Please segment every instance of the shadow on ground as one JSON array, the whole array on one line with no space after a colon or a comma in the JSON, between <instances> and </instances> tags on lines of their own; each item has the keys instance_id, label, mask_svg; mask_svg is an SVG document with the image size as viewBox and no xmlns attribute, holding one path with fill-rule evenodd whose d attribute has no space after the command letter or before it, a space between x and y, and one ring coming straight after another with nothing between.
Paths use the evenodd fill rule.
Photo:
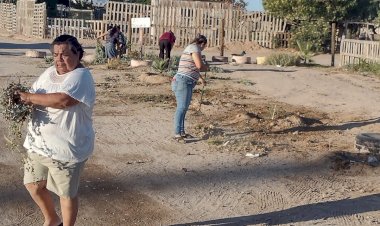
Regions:
<instances>
[{"instance_id":1,"label":"shadow on ground","mask_svg":"<svg viewBox=\"0 0 380 226\"><path fill-rule=\"evenodd\" d=\"M365 120L355 121L343 123L339 125L328 125L308 126L299 126L275 132L273 133L277 134L286 133L290 133L298 131L306 132L321 131L342 131L365 126L373 124L380 123L380 119L378 116L377 118L367 119Z\"/></svg>"},{"instance_id":2,"label":"shadow on ground","mask_svg":"<svg viewBox=\"0 0 380 226\"><path fill-rule=\"evenodd\" d=\"M380 210L380 194L374 194L356 198L325 202L303 205L283 210L253 215L228 218L205 221L194 222L181 224L177 224L174 226L195 225L224 225L222 226L231 225L238 225L242 226L246 225L257 224L274 225L289 224L299 222L304 222L313 220L333 218L358 214L368 212Z\"/></svg>"},{"instance_id":3,"label":"shadow on ground","mask_svg":"<svg viewBox=\"0 0 380 226\"><path fill-rule=\"evenodd\" d=\"M8 43L0 42L0 49L50 49L50 43L33 43L29 44L19 43Z\"/></svg>"}]
</instances>

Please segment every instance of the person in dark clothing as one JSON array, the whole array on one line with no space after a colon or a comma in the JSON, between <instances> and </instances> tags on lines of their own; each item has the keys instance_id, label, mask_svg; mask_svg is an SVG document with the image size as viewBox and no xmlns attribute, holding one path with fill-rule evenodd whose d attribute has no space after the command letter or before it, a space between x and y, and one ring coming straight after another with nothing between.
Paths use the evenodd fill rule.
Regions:
<instances>
[{"instance_id":1,"label":"person in dark clothing","mask_svg":"<svg viewBox=\"0 0 380 226\"><path fill-rule=\"evenodd\" d=\"M122 31L121 32L121 28L119 24L117 27L118 31L117 49L118 53L118 58L121 58L123 54L127 53L126 52L127 46L127 41Z\"/></svg>"},{"instance_id":2,"label":"person in dark clothing","mask_svg":"<svg viewBox=\"0 0 380 226\"><path fill-rule=\"evenodd\" d=\"M176 38L174 34L170 29L168 32L164 32L159 39L159 43L160 51L159 57L162 59L166 59L170 59L170 53L175 42ZM164 51L165 53L165 58L164 57Z\"/></svg>"}]
</instances>

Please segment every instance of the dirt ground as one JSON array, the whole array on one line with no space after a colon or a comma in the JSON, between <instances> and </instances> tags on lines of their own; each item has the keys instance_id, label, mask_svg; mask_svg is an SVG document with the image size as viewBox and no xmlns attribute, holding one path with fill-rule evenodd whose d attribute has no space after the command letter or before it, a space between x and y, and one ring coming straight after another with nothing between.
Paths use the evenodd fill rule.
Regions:
<instances>
[{"instance_id":1,"label":"dirt ground","mask_svg":"<svg viewBox=\"0 0 380 226\"><path fill-rule=\"evenodd\" d=\"M103 65L89 66L95 78L97 97L94 113L94 122L96 133L96 146L94 154L88 161L80 186L80 208L77 225L310 225L380 225L380 195L379 178L380 168L366 163L367 155L356 151L354 145L356 135L365 132L379 132L380 92L380 80L376 77L348 73L337 67L328 67L330 55L321 55L314 58L319 67L279 67L251 64L235 66L228 64L214 65L225 69L226 73L207 73L208 83L205 89L200 112L198 114L202 86L197 86L193 98L193 103L187 117L187 132L195 136L185 144L177 143L171 139L173 129L172 120L175 109L175 100L168 82L153 84L139 77L146 72L150 72L149 68L127 68L123 70L109 70ZM4 140L0 138L0 225L42 225L42 216L22 185L22 167L20 153L8 151ZM47 66L43 59L28 58L23 55L27 49L38 49L47 51L49 40L22 40L18 37L2 36L0 40L0 87L4 87L10 82L19 80L30 85ZM267 55L272 51L251 45L246 53L253 58ZM247 46L243 44L227 44L226 56L239 52ZM7 124L0 116L0 137L7 133ZM218 55L218 48L211 48L204 51L208 60L214 55ZM86 43L86 52L94 52L92 43ZM175 48L174 55L180 53L181 49Z\"/></svg>"}]
</instances>

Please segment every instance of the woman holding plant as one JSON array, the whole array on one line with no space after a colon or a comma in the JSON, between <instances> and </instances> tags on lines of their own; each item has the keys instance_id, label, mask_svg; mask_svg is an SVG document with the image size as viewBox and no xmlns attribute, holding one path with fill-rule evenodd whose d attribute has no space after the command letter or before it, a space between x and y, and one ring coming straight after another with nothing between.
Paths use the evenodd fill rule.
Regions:
<instances>
[{"instance_id":1,"label":"woman holding plant","mask_svg":"<svg viewBox=\"0 0 380 226\"><path fill-rule=\"evenodd\" d=\"M109 29L109 30L98 37L97 38L98 41L101 38L106 37L105 50L105 55L107 59L108 64L109 63L113 60L117 58L118 54L116 47L118 43L119 31L117 27L118 26L114 26Z\"/></svg>"},{"instance_id":2,"label":"woman holding plant","mask_svg":"<svg viewBox=\"0 0 380 226\"><path fill-rule=\"evenodd\" d=\"M185 132L185 117L191 101L193 90L198 80L200 80L202 84L206 85L205 79L201 76L200 71L208 71L208 65L202 61L201 53L207 45L207 39L205 36L198 34L194 40L186 47L181 56L179 64L177 73L172 80L172 90L174 93L176 98L177 106L174 118L174 139L178 141L182 140L188 136Z\"/></svg>"},{"instance_id":3,"label":"woman holding plant","mask_svg":"<svg viewBox=\"0 0 380 226\"><path fill-rule=\"evenodd\" d=\"M89 70L80 63L84 50L75 37L68 35L61 35L52 42L51 47L55 65L45 70L33 85L30 93L26 92L18 92L23 103L33 105L32 118L28 125L28 132L24 144L28 154L24 167L24 183L31 196L39 207L45 219L43 226L53 226L62 225L69 226L74 225L78 211L78 195L79 179L85 163L93 151L94 145L94 133L92 119L92 113L95 100L95 91L93 79ZM62 215L62 221L56 212L50 191L59 196Z\"/></svg>"}]
</instances>

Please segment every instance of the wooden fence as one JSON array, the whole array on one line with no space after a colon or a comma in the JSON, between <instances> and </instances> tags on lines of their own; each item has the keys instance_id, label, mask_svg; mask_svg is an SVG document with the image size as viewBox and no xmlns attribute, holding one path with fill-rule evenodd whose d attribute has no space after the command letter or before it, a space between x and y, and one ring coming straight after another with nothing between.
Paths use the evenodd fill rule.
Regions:
<instances>
[{"instance_id":1,"label":"wooden fence","mask_svg":"<svg viewBox=\"0 0 380 226\"><path fill-rule=\"evenodd\" d=\"M4 30L10 33L15 33L16 29L16 6L15 4L7 3L0 3L0 29L3 30Z\"/></svg>"},{"instance_id":2,"label":"wooden fence","mask_svg":"<svg viewBox=\"0 0 380 226\"><path fill-rule=\"evenodd\" d=\"M201 33L208 37L208 46L220 46L220 37L222 29L225 35L224 40L225 43L239 41L237 42L256 41L261 45L263 42L265 47L271 48L275 47L275 40L282 37L277 35L279 33L284 33L286 25L286 21L275 17L268 13L258 12L247 13L247 11L236 9L231 6L224 3L217 3L193 1L159 0L151 0L152 35L154 45L158 43L159 35L170 29L175 33L177 37L176 45L181 46L185 46L194 38L197 33ZM288 39L278 41L277 44L287 44Z\"/></svg>"},{"instance_id":3,"label":"wooden fence","mask_svg":"<svg viewBox=\"0 0 380 226\"><path fill-rule=\"evenodd\" d=\"M145 45L158 45L160 35L165 31L172 30L177 37L176 46L185 47L199 32L208 38L208 45L212 47L221 45L222 35L224 35L223 43L240 42L256 42L262 46L269 48L282 47L287 47L289 36L285 31L286 21L264 12L251 12L235 9L231 5L219 2L212 2L168 0L152 0L150 5L108 1L106 8L106 12L103 16L103 20L92 20L57 18L46 18L46 5L35 4L33 0L18 0L17 5L17 17L13 12L12 16L2 16L14 10L3 8L8 5L0 4L0 26L12 29L16 28L15 33L44 38L51 38L64 33L73 35L80 39L93 39L105 32L108 24L120 25L123 32L127 34L132 44L139 43L142 36ZM132 29L130 23L131 19L140 17L149 17L151 21L151 27L142 29L136 28ZM16 22L8 22L8 20L16 20Z\"/></svg>"},{"instance_id":4,"label":"wooden fence","mask_svg":"<svg viewBox=\"0 0 380 226\"><path fill-rule=\"evenodd\" d=\"M33 32L33 22L34 8L35 2L32 0L20 0L22 1L17 1L16 13L17 13L16 33L19 34L26 36L32 36Z\"/></svg>"},{"instance_id":5,"label":"wooden fence","mask_svg":"<svg viewBox=\"0 0 380 226\"><path fill-rule=\"evenodd\" d=\"M46 18L46 3L35 4L34 0L17 0L17 5L8 3L0 3L0 29L1 29L13 34L15 33L27 36L32 36L40 38L45 38Z\"/></svg>"},{"instance_id":6,"label":"wooden fence","mask_svg":"<svg viewBox=\"0 0 380 226\"><path fill-rule=\"evenodd\" d=\"M380 43L378 42L361 40L343 39L340 46L340 65L343 66L353 64L357 64L361 61L359 60L364 60L367 62L379 62L380 64Z\"/></svg>"},{"instance_id":7,"label":"wooden fence","mask_svg":"<svg viewBox=\"0 0 380 226\"><path fill-rule=\"evenodd\" d=\"M131 18L151 17L151 5L140 4L132 3L116 2L108 1L106 8L106 12L103 16L103 23L104 23L102 32L104 32L107 24L120 25L121 31L127 34L127 37L130 37L130 42L135 44L141 42L140 37L142 37L145 45L153 45L151 35L151 28L141 28L141 29L129 27L130 25ZM99 33L99 31L96 32Z\"/></svg>"},{"instance_id":8,"label":"wooden fence","mask_svg":"<svg viewBox=\"0 0 380 226\"><path fill-rule=\"evenodd\" d=\"M45 3L36 4L34 5L33 22L32 34L34 37L45 38L46 36L47 20L46 3L44 2Z\"/></svg>"},{"instance_id":9,"label":"wooden fence","mask_svg":"<svg viewBox=\"0 0 380 226\"><path fill-rule=\"evenodd\" d=\"M47 37L52 38L54 38L62 34L67 34L72 35L80 39L94 39L96 38L96 34L94 30L94 24L92 20L88 21L81 19L77 19L57 18L48 18L47 23Z\"/></svg>"}]
</instances>

